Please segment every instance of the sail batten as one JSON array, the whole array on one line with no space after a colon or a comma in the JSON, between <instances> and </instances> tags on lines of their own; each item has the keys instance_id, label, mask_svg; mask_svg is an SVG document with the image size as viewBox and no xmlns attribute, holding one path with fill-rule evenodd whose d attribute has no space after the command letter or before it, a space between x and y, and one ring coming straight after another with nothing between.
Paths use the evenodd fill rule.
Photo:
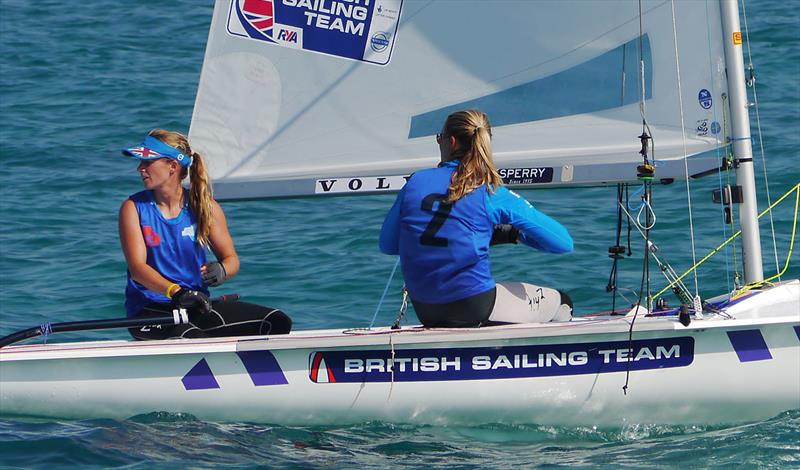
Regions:
<instances>
[{"instance_id":1,"label":"sail batten","mask_svg":"<svg viewBox=\"0 0 800 470\"><path fill-rule=\"evenodd\" d=\"M679 109L671 10L664 0L645 1L640 32L638 1L482 1L360 0L359 17L340 15L342 21L362 22L361 35L331 29L336 15L307 9L316 3L272 1L272 24L256 14L239 16L254 4L243 0L217 0L190 132L194 145L210 156L209 164L217 198L241 198L237 186L248 186L246 198L319 194L320 180L401 177L438 163L438 151L433 138L449 111L477 106L492 118L495 155L498 167L513 170L550 168L541 180L506 181L520 186L601 184L626 178L640 161L638 136L643 131L638 99L642 94L638 71L641 53L645 66L644 95L657 161L677 161L725 145L720 107L726 89L718 2L714 1L677 2L678 57L681 62L684 110ZM619 176L584 177L584 170L597 175L597 166L614 167ZM719 164L711 157L702 159L705 171ZM317 15L328 15L325 28L316 22ZM235 21L256 21L258 25L236 26ZM670 170L667 180L685 177Z\"/></svg>"}]
</instances>

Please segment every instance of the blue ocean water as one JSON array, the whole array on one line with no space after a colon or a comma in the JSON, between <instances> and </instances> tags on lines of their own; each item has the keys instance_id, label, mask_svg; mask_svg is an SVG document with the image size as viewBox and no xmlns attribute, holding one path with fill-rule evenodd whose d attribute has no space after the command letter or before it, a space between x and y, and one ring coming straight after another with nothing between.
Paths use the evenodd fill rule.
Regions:
<instances>
[{"instance_id":1,"label":"blue ocean water","mask_svg":"<svg viewBox=\"0 0 800 470\"><path fill-rule=\"evenodd\" d=\"M133 163L119 156L119 149L136 142L152 127L188 130L212 9L212 1L136 1L89 0L82 2L0 0L0 287L0 335L47 321L70 321L123 316L124 262L117 239L116 215L121 201L141 187ZM763 422L731 427L694 427L634 425L619 429L524 426L438 427L367 423L355 426L291 428L249 424L221 424L199 421L190 416L155 413L124 420L57 421L29 419L0 419L0 465L10 467L83 466L106 467L187 467L237 466L349 468L358 467L456 468L567 467L800 467L800 412L795 409ZM380 224L393 195L352 198L296 199L224 203L242 263L241 273L224 288L251 301L280 307L293 317L296 329L368 326L395 260L378 253L376 242ZM610 309L611 301L605 289L611 264L605 249L614 242L616 216L614 187L524 192L539 208L563 221L576 239L576 252L559 258L512 246L497 247L492 253L495 277L557 286L571 293L579 313ZM748 18L770 195L773 200L800 180L800 1L747 3ZM653 198L659 221L653 235L661 253L680 273L691 265L685 183L658 187ZM709 194L720 182L715 175L691 183L697 256L703 256L730 234ZM784 265L793 218L791 200L774 211L778 263L773 253L769 221L763 220L765 271L771 274ZM706 296L726 292L732 287L735 249L709 260L699 271L700 292ZM375 323L389 325L397 312L401 280L395 278ZM641 260L635 256L622 262L619 286L638 290ZM127 338L123 331L65 334L64 340ZM755 144L761 208L767 201L759 144ZM800 278L796 253L786 278ZM641 255L641 242L633 237L633 250Z\"/></svg>"}]
</instances>

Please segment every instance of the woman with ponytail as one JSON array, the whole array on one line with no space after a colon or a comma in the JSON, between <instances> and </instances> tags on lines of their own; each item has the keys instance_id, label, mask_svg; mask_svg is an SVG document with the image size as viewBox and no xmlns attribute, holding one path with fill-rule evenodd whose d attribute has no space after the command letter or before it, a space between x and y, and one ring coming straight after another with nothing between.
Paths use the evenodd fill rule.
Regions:
<instances>
[{"instance_id":1,"label":"woman with ponytail","mask_svg":"<svg viewBox=\"0 0 800 470\"><path fill-rule=\"evenodd\" d=\"M436 137L442 161L437 168L415 172L400 192L383 225L380 236L380 249L384 254L399 255L406 286L419 319L425 327L474 327L493 324L567 321L572 318L572 303L567 295L554 289L516 282L495 283L491 273L488 253L490 244L520 242L534 248L551 253L565 253L573 250L573 241L565 228L504 186L493 161L491 146L491 127L487 115L476 110L454 112L447 118L441 131Z\"/></svg>"},{"instance_id":2,"label":"woman with ponytail","mask_svg":"<svg viewBox=\"0 0 800 470\"><path fill-rule=\"evenodd\" d=\"M129 197L121 206L119 220L119 236L128 267L125 308L129 317L162 317L181 307L188 311L190 323L171 327L154 326L129 329L136 339L155 339L278 334L289 333L292 321L280 310L233 300L209 300L209 288L220 285L239 271L239 261L223 210L213 198L203 156L192 150L186 137L178 132L153 129L139 146L124 150L122 154L139 160L137 169L145 189ZM216 261L206 262L208 250L215 256ZM184 188L181 183L190 176L189 189Z\"/></svg>"}]
</instances>

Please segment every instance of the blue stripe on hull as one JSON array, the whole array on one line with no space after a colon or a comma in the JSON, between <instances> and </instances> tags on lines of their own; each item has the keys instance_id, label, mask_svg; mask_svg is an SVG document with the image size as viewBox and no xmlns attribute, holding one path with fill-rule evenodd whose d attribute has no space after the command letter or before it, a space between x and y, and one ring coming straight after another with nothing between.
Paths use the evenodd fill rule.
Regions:
<instances>
[{"instance_id":1,"label":"blue stripe on hull","mask_svg":"<svg viewBox=\"0 0 800 470\"><path fill-rule=\"evenodd\" d=\"M741 363L742 362L748 362L773 359L760 330L754 330L744 330L727 332L732 345Z\"/></svg>"},{"instance_id":2,"label":"blue stripe on hull","mask_svg":"<svg viewBox=\"0 0 800 470\"><path fill-rule=\"evenodd\" d=\"M283 373L281 368L273 354L270 351L264 350L262 351L241 351L237 353L255 386L261 386L289 384Z\"/></svg>"}]
</instances>

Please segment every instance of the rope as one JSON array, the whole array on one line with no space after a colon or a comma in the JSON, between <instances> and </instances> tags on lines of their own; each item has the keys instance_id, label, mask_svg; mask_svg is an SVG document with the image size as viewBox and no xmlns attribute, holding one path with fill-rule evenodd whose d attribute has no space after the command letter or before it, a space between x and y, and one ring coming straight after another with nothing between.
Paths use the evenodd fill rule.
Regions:
<instances>
[{"instance_id":1,"label":"rope","mask_svg":"<svg viewBox=\"0 0 800 470\"><path fill-rule=\"evenodd\" d=\"M641 187L632 193L629 197L634 197L638 195L639 193L643 192L645 188L645 184L643 183ZM641 204L635 208L631 207L631 205L627 203L626 202L627 207L631 212L638 211L639 211L642 206L642 204Z\"/></svg>"},{"instance_id":2,"label":"rope","mask_svg":"<svg viewBox=\"0 0 800 470\"><path fill-rule=\"evenodd\" d=\"M639 81L641 96L639 106L643 126L642 139L642 155L644 160L643 167L648 165L645 136L650 136L650 142L652 146L652 150L651 155L655 161L655 146L652 137L652 133L647 122L645 110L645 96L646 98L643 47L642 39L643 35L643 11L642 0L638 0L639 26L639 46L640 72ZM647 228L645 238L645 254L643 258L642 275L640 286L639 294L635 308L635 312L629 328L629 354L632 354L633 345L632 344L633 329L638 314L645 288L645 279L647 279L647 295L646 302L650 299L649 294L649 230ZM628 362L626 370L626 377L625 382L622 388L623 394L626 396L630 381L631 363ZM644 203L648 201L650 196L646 180L642 186L644 192L642 198L643 204L639 211L641 213ZM646 212L646 220L648 226L650 212ZM629 213L628 220L631 220Z\"/></svg>"},{"instance_id":3,"label":"rope","mask_svg":"<svg viewBox=\"0 0 800 470\"><path fill-rule=\"evenodd\" d=\"M640 225L644 230L650 230L655 226L656 222L656 215L649 202L648 198L643 197L642 199L643 201L637 214L636 219L636 223ZM643 213L645 214L645 224L641 223L640 218ZM652 222L650 220L652 216Z\"/></svg>"},{"instance_id":4,"label":"rope","mask_svg":"<svg viewBox=\"0 0 800 470\"><path fill-rule=\"evenodd\" d=\"M400 262L400 258L398 257L395 264L392 269L391 273L385 287L382 295L379 301L372 319L369 326L369 329L372 329L383 302L387 293L394 276L397 268Z\"/></svg>"},{"instance_id":5,"label":"rope","mask_svg":"<svg viewBox=\"0 0 800 470\"><path fill-rule=\"evenodd\" d=\"M395 369L395 361L396 355L393 343L393 334L389 334L389 343L391 354L390 370L391 374L391 379L389 391L387 398L387 402L391 400L394 385L395 381L395 377L394 373Z\"/></svg>"},{"instance_id":6,"label":"rope","mask_svg":"<svg viewBox=\"0 0 800 470\"><path fill-rule=\"evenodd\" d=\"M645 194L640 198L642 202L635 208L631 207L627 201L626 203L627 209L632 212L636 210L637 214L635 221L646 230L652 229L656 222L656 215ZM646 183L643 183L641 187L634 192L631 196L635 196L644 191L646 187ZM640 220L641 216L644 212L646 220L652 215L652 222L646 222L643 224Z\"/></svg>"},{"instance_id":7,"label":"rope","mask_svg":"<svg viewBox=\"0 0 800 470\"><path fill-rule=\"evenodd\" d=\"M650 230L655 224L655 214L650 206L651 194L651 187L648 181L652 179L652 172L650 178L644 178L645 174L640 173L639 177L644 181L643 186L642 205L638 210L636 224L641 225L637 219L645 212L645 231L644 235L645 243L645 254L643 258L642 275L635 313L629 328L629 350L632 355L633 329L643 297L646 291L645 301L649 309L653 308L650 293L649 253L650 243L649 236ZM640 70L639 80L641 95L639 106L642 119L643 131L641 136L642 142L642 149L641 153L644 161L640 168L650 167L652 171L655 167L649 165L647 151L648 139L650 144L652 161L656 163L655 148L655 141L646 118L645 105L646 92L645 87L645 69L643 49L643 11L642 0L638 0L639 24L639 48ZM629 361L626 371L625 383L621 389L626 396L630 380L631 365ZM626 212L629 222L628 233L630 235L630 226L631 216ZM673 26L675 22L673 5ZM651 215L653 219L651 224L650 219Z\"/></svg>"},{"instance_id":8,"label":"rope","mask_svg":"<svg viewBox=\"0 0 800 470\"><path fill-rule=\"evenodd\" d=\"M400 329L400 323L405 315L407 310L408 302L408 291L405 284L402 289L402 296L401 305L397 316L394 322L391 327L392 330Z\"/></svg>"},{"instance_id":9,"label":"rope","mask_svg":"<svg viewBox=\"0 0 800 470\"><path fill-rule=\"evenodd\" d=\"M639 48L639 89L641 93L639 104L640 115L642 119L643 129L643 133L649 136L651 151L651 159L654 165L656 160L655 155L655 141L646 118L646 100L645 77L644 48L642 39L643 35L643 14L642 1L639 0L638 4L639 12L639 38L638 42ZM648 163L646 154L644 164Z\"/></svg>"},{"instance_id":10,"label":"rope","mask_svg":"<svg viewBox=\"0 0 800 470\"><path fill-rule=\"evenodd\" d=\"M719 245L702 259L655 295L656 298L661 295L691 272L695 270L712 256L718 252L729 243L742 234L739 230ZM798 192L797 198L800 198L800 183L798 183L758 215L758 219L770 211L793 192ZM786 264L783 272L779 273L781 276L788 268L788 264L791 257L791 253L796 233L796 227L798 215L798 204L796 200L792 234L790 241L789 255L787 257ZM769 282L777 276L774 276L755 285L761 285L761 283Z\"/></svg>"},{"instance_id":11,"label":"rope","mask_svg":"<svg viewBox=\"0 0 800 470\"><path fill-rule=\"evenodd\" d=\"M39 328L40 329L44 344L48 343L47 342L47 338L52 334L52 326L50 322L46 322L42 324L41 324Z\"/></svg>"},{"instance_id":12,"label":"rope","mask_svg":"<svg viewBox=\"0 0 800 470\"><path fill-rule=\"evenodd\" d=\"M696 250L694 233L690 185L690 178L687 159L686 134L684 107L682 97L682 86L680 68L679 52L677 41L677 30L675 12L674 0L671 2L673 37L675 51L677 83L681 124L683 148L685 176L687 197L691 247L693 264L696 262ZM694 276L695 288L695 294L698 295L699 291L699 285L696 271Z\"/></svg>"},{"instance_id":13,"label":"rope","mask_svg":"<svg viewBox=\"0 0 800 470\"><path fill-rule=\"evenodd\" d=\"M618 261L622 258L622 254L616 251L620 246L622 230L622 208L620 207L623 202L623 184L617 184L617 222L615 243L614 248L614 252L609 254L612 259L612 266L606 288L606 292L613 292L612 299L611 313L616 310L617 286L617 275ZM612 251L610 247L609 251Z\"/></svg>"},{"instance_id":14,"label":"rope","mask_svg":"<svg viewBox=\"0 0 800 470\"><path fill-rule=\"evenodd\" d=\"M645 292L645 283L647 286L646 288L647 296L645 300L649 307L651 298L649 294L649 264L650 252L649 229L644 232L645 244L645 254L643 257L643 263L639 294L636 305L634 307L634 314L629 327L628 350L631 357L633 354L633 331L636 320L640 311L640 307L642 302L642 298ZM625 382L622 388L623 394L626 395L629 387L631 368L631 362L628 362L626 370L626 377ZM630 214L628 214L629 219L630 221ZM637 226L640 231L642 230Z\"/></svg>"}]
</instances>

